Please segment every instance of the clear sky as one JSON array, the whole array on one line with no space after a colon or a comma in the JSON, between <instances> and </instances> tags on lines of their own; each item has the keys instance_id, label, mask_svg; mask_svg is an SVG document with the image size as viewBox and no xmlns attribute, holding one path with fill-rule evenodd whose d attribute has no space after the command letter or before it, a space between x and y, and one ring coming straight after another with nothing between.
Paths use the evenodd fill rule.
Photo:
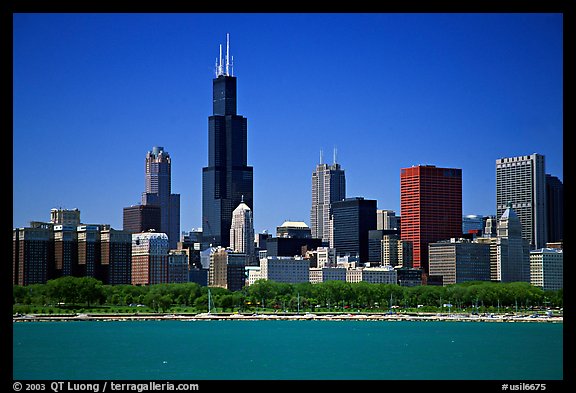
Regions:
<instances>
[{"instance_id":1,"label":"clear sky","mask_svg":"<svg viewBox=\"0 0 576 393\"><path fill-rule=\"evenodd\" d=\"M512 14L260 14L14 14L13 63L13 227L29 226L29 221L49 221L51 207L80 208L82 223L106 223L121 230L123 207L139 203L144 187L145 155L154 146L163 146L172 158L172 192L181 194L181 231L201 227L201 168L207 165L208 118L212 110L212 82L218 49L229 32L238 86L238 113L248 118L248 164L254 167L254 219L256 232L272 231L286 220L310 222L311 177L323 149L325 162L332 162L332 150L337 147L337 159L347 173L347 196L377 199L379 209L391 209L400 214L400 168L423 164L463 169L463 214L495 215L495 159L537 153L545 155L547 172L563 180L563 22L561 14L516 13Z\"/></svg>"}]
</instances>

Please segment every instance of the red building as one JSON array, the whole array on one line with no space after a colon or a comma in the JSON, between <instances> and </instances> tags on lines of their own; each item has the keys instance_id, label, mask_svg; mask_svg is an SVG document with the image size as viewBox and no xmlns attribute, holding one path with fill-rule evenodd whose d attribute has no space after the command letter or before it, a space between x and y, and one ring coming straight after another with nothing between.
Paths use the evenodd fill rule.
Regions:
<instances>
[{"instance_id":1,"label":"red building","mask_svg":"<svg viewBox=\"0 0 576 393\"><path fill-rule=\"evenodd\" d=\"M424 273L428 276L428 243L462 236L462 169L440 168L429 165L401 169L400 189L401 195L401 239L413 242L413 268L423 268Z\"/></svg>"}]
</instances>

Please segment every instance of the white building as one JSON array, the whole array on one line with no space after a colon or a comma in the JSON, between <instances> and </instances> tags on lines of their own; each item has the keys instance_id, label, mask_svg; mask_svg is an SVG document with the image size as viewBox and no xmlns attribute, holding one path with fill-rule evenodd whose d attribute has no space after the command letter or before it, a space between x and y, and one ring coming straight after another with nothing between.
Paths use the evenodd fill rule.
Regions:
<instances>
[{"instance_id":1,"label":"white building","mask_svg":"<svg viewBox=\"0 0 576 393\"><path fill-rule=\"evenodd\" d=\"M314 284L328 281L333 280L346 281L346 268L327 267L322 268L309 268L309 281Z\"/></svg>"},{"instance_id":2,"label":"white building","mask_svg":"<svg viewBox=\"0 0 576 393\"><path fill-rule=\"evenodd\" d=\"M311 214L310 218L312 238L322 239L323 241L332 244L331 237L330 212L332 202L339 201L346 197L345 173L339 164L336 163L336 158L334 155L334 163L330 165L323 163L322 154L320 161L312 175L312 201Z\"/></svg>"},{"instance_id":3,"label":"white building","mask_svg":"<svg viewBox=\"0 0 576 393\"><path fill-rule=\"evenodd\" d=\"M530 282L530 268L529 245L527 240L522 237L522 226L521 221L515 210L509 204L507 208L501 216L497 228L498 245L497 250L498 255L497 258L498 264L497 269L498 281L503 282L514 282L519 281L526 282Z\"/></svg>"},{"instance_id":4,"label":"white building","mask_svg":"<svg viewBox=\"0 0 576 393\"><path fill-rule=\"evenodd\" d=\"M530 252L530 272L531 284L535 286L540 287L545 290L557 290L563 288L563 250L552 248L543 248Z\"/></svg>"},{"instance_id":5,"label":"white building","mask_svg":"<svg viewBox=\"0 0 576 393\"><path fill-rule=\"evenodd\" d=\"M317 265L318 268L331 267L336 267L337 263L337 257L335 248L323 247L318 247L316 251L315 250L316 255Z\"/></svg>"},{"instance_id":6,"label":"white building","mask_svg":"<svg viewBox=\"0 0 576 393\"><path fill-rule=\"evenodd\" d=\"M260 260L261 278L283 283L294 283L309 282L309 273L310 261L299 257L268 257Z\"/></svg>"},{"instance_id":7,"label":"white building","mask_svg":"<svg viewBox=\"0 0 576 393\"><path fill-rule=\"evenodd\" d=\"M167 234L156 232L132 233L132 252L131 256L132 264L132 273L131 275L132 285L147 285L168 282L168 259L169 243Z\"/></svg>"},{"instance_id":8,"label":"white building","mask_svg":"<svg viewBox=\"0 0 576 393\"><path fill-rule=\"evenodd\" d=\"M392 266L381 266L383 267L367 268L362 269L362 281L372 283L397 284L397 273Z\"/></svg>"},{"instance_id":9,"label":"white building","mask_svg":"<svg viewBox=\"0 0 576 393\"><path fill-rule=\"evenodd\" d=\"M351 283L355 283L363 281L362 280L362 268L357 268L353 267L355 268L348 268L346 271L346 281Z\"/></svg>"},{"instance_id":10,"label":"white building","mask_svg":"<svg viewBox=\"0 0 576 393\"><path fill-rule=\"evenodd\" d=\"M247 276L247 280L246 285L248 286L252 285L258 280L262 278L261 274L261 270L260 266L247 266L246 265L245 270Z\"/></svg>"},{"instance_id":11,"label":"white building","mask_svg":"<svg viewBox=\"0 0 576 393\"><path fill-rule=\"evenodd\" d=\"M253 214L249 206L242 202L241 202L232 213L232 220L230 232L230 247L234 252L241 253L251 256L254 254L254 237Z\"/></svg>"}]
</instances>

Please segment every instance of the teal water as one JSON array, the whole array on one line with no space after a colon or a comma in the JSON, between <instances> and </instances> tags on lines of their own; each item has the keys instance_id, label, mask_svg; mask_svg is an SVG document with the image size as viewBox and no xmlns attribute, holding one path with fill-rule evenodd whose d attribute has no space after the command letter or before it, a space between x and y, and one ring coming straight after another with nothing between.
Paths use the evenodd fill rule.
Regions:
<instances>
[{"instance_id":1,"label":"teal water","mask_svg":"<svg viewBox=\"0 0 576 393\"><path fill-rule=\"evenodd\" d=\"M534 323L331 321L143 321L108 322L79 321L75 322L13 323L13 379L58 379L235 380L313 379L330 380L338 379L437 380L561 380L563 376L563 355L562 324Z\"/></svg>"}]
</instances>

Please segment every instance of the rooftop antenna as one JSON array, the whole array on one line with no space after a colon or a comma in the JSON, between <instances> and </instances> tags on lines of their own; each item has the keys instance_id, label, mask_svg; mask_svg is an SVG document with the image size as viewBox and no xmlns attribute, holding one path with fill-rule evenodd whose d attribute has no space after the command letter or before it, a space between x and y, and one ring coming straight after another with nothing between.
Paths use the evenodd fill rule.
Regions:
<instances>
[{"instance_id":1,"label":"rooftop antenna","mask_svg":"<svg viewBox=\"0 0 576 393\"><path fill-rule=\"evenodd\" d=\"M337 149L338 148L334 147L333 154L333 163L336 164L337 162Z\"/></svg>"},{"instance_id":2,"label":"rooftop antenna","mask_svg":"<svg viewBox=\"0 0 576 393\"><path fill-rule=\"evenodd\" d=\"M220 44L219 47L219 59L216 60L216 77L223 75L222 55L222 44Z\"/></svg>"},{"instance_id":3,"label":"rooftop antenna","mask_svg":"<svg viewBox=\"0 0 576 393\"><path fill-rule=\"evenodd\" d=\"M321 148L320 153L320 160L319 164L321 165L323 162L323 151Z\"/></svg>"},{"instance_id":4,"label":"rooftop antenna","mask_svg":"<svg viewBox=\"0 0 576 393\"><path fill-rule=\"evenodd\" d=\"M226 71L226 76L230 76L229 69L230 65L229 48L229 33L227 33L226 53L226 65L225 63Z\"/></svg>"}]
</instances>

